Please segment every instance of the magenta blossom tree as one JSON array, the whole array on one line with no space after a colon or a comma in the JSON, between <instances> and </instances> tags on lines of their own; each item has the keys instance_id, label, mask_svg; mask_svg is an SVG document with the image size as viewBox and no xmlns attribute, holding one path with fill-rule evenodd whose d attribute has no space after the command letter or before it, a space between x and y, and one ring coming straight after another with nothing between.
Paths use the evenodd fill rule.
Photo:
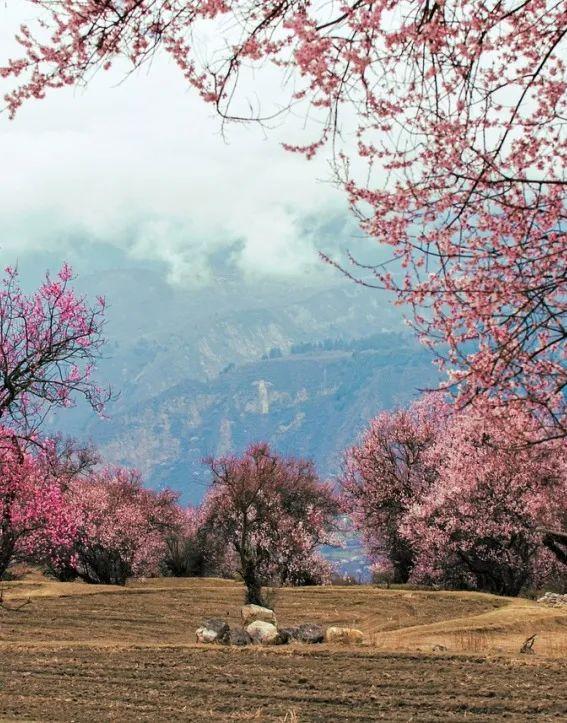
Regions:
<instances>
[{"instance_id":1,"label":"magenta blossom tree","mask_svg":"<svg viewBox=\"0 0 567 723\"><path fill-rule=\"evenodd\" d=\"M334 543L335 519L340 510L340 505L330 486L319 481L312 462L278 455L272 451L265 442L249 446L242 456L228 456L206 460L212 474L212 484L203 504L205 518L210 529L237 555L239 572L246 586L246 599L248 603L265 604L261 586L269 583L286 584L302 584L319 581L329 571L318 552L320 545Z\"/></svg>"},{"instance_id":2,"label":"magenta blossom tree","mask_svg":"<svg viewBox=\"0 0 567 723\"><path fill-rule=\"evenodd\" d=\"M104 310L104 300L100 297L94 306L89 306L85 299L77 296L71 287L72 275L70 268L65 264L56 277L48 277L35 293L26 294L21 290L16 269L7 268L0 285L0 422L12 425L19 434L32 438L48 410L54 407L71 406L74 396L81 395L97 410L101 410L110 393L97 386L91 379L95 361L103 342L102 334Z\"/></svg>"},{"instance_id":3,"label":"magenta blossom tree","mask_svg":"<svg viewBox=\"0 0 567 723\"><path fill-rule=\"evenodd\" d=\"M439 395L432 395L410 405L407 409L382 412L370 422L359 443L345 452L341 482L346 506L357 528L362 534L365 546L370 557L376 565L387 566L393 583L404 583L408 581L415 561L415 547L400 529L410 508L429 492L436 479L436 467L427 457L427 453L448 421L449 408Z\"/></svg>"},{"instance_id":4,"label":"magenta blossom tree","mask_svg":"<svg viewBox=\"0 0 567 723\"><path fill-rule=\"evenodd\" d=\"M459 404L528 410L539 422L539 433L530 443L565 435L565 257L565 192L567 71L565 61L567 14L564 3L544 0L366 0L336 1L180 0L35 1L39 22L20 28L21 55L5 63L2 74L15 82L5 98L11 114L30 97L41 98L50 89L83 83L100 67L107 69L120 57L139 67L160 48L172 57L189 84L227 120L267 120L290 106L312 119L312 137L299 143L290 135L289 149L311 156L326 147L332 150L336 176L367 235L391 249L391 259L401 266L356 267L349 272L359 282L392 290L398 300L413 310L412 323L423 340L437 351L449 373L447 385L455 387ZM282 76L281 97L264 112L247 92L249 80L265 64ZM222 38L213 52L203 53L202 33Z\"/></svg>"},{"instance_id":5,"label":"magenta blossom tree","mask_svg":"<svg viewBox=\"0 0 567 723\"><path fill-rule=\"evenodd\" d=\"M72 542L76 533L76 523L73 511L68 504L59 478L53 473L53 466L50 457L51 450L49 444L40 450L35 449L33 454L23 447L10 429L0 426L0 579L2 579L11 563L24 561L43 562L58 555L58 550Z\"/></svg>"}]
</instances>

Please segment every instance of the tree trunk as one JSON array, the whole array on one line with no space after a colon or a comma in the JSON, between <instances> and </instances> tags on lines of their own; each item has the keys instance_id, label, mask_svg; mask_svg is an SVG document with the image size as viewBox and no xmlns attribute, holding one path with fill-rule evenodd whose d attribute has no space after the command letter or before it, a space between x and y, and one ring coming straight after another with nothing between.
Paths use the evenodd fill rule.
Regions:
<instances>
[{"instance_id":1,"label":"tree trunk","mask_svg":"<svg viewBox=\"0 0 567 723\"><path fill-rule=\"evenodd\" d=\"M393 579L393 584L403 584L407 583L414 565L414 555L410 545L403 539L398 537L390 543L390 560L392 564L394 572Z\"/></svg>"},{"instance_id":2,"label":"tree trunk","mask_svg":"<svg viewBox=\"0 0 567 723\"><path fill-rule=\"evenodd\" d=\"M2 580L7 570L9 565L12 560L13 555L15 546L15 542L12 538L4 539L4 540L0 537L1 544L0 545L0 580Z\"/></svg>"},{"instance_id":3,"label":"tree trunk","mask_svg":"<svg viewBox=\"0 0 567 723\"><path fill-rule=\"evenodd\" d=\"M246 603L259 605L265 607L266 603L262 593L262 586L256 570L256 566L254 561L250 559L242 560L242 568L243 580L246 587Z\"/></svg>"},{"instance_id":4,"label":"tree trunk","mask_svg":"<svg viewBox=\"0 0 567 723\"><path fill-rule=\"evenodd\" d=\"M552 530L544 529L543 543L557 558L563 564L567 565L567 531Z\"/></svg>"}]
</instances>

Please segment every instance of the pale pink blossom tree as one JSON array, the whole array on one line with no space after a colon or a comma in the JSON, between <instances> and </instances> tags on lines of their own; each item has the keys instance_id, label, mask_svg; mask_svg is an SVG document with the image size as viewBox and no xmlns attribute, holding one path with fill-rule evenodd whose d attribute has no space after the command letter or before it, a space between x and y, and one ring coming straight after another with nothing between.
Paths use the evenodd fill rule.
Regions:
<instances>
[{"instance_id":1,"label":"pale pink blossom tree","mask_svg":"<svg viewBox=\"0 0 567 723\"><path fill-rule=\"evenodd\" d=\"M448 422L449 408L440 395L432 395L411 404L408 408L382 412L370 422L359 443L345 452L341 481L346 507L362 536L368 554L379 569L386 565L395 583L404 583L408 581L415 562L415 548L401 529L408 511L429 492L436 479L436 467L426 454Z\"/></svg>"},{"instance_id":2,"label":"pale pink blossom tree","mask_svg":"<svg viewBox=\"0 0 567 723\"><path fill-rule=\"evenodd\" d=\"M320 580L329 571L317 550L321 545L335 543L335 521L340 509L339 503L330 486L320 481L310 461L281 456L271 451L267 444L259 443L250 446L242 456L227 456L206 461L212 473L212 484L203 504L207 526L237 554L239 572L246 586L246 599L248 603L265 604L261 586L269 583L286 584L303 584Z\"/></svg>"},{"instance_id":3,"label":"pale pink blossom tree","mask_svg":"<svg viewBox=\"0 0 567 723\"><path fill-rule=\"evenodd\" d=\"M563 2L545 0L353 0L349 2L288 0L101 0L34 0L42 21L20 29L21 57L8 61L1 74L16 81L5 100L12 114L30 97L41 98L51 88L84 83L98 67L109 68L118 58L126 58L136 68L161 48L172 57L187 80L227 120L266 120L290 106L312 119L313 137L299 145L291 136L288 148L312 156L325 147L331 148L336 174L366 234L390 249L395 266L360 267L355 260L351 275L359 282L393 290L399 302L413 309L412 323L423 340L437 351L449 374L447 386L454 386L460 405L521 408L535 415L541 427L534 441L565 436L565 326L566 246L565 189L567 72L565 62L567 11ZM264 113L247 96L248 78L264 64L282 73L281 99ZM202 31L223 39L215 53L202 53Z\"/></svg>"},{"instance_id":4,"label":"pale pink blossom tree","mask_svg":"<svg viewBox=\"0 0 567 723\"><path fill-rule=\"evenodd\" d=\"M541 525L558 526L567 514L567 448L556 440L529 448L514 446L519 432L537 434L533 418L519 415L504 418L460 414L437 438L426 454L427 462L438 471L435 484L408 510L399 532L407 538L415 552L415 564L411 578L417 582L432 582L451 587L469 587L502 594L517 595L523 587L558 581L561 575L559 561L542 544Z\"/></svg>"},{"instance_id":5,"label":"pale pink blossom tree","mask_svg":"<svg viewBox=\"0 0 567 723\"><path fill-rule=\"evenodd\" d=\"M362 533L364 544L378 577L385 576L396 582L432 583L454 588L467 587L514 595L526 586L560 582L565 576L561 530L567 518L567 449L561 440L549 440L532 446L523 442L539 435L539 424L528 411L510 417L500 409L479 415L470 408L457 412L439 396L430 395L404 410L382 413L371 422L359 444L346 452L342 481L344 500L356 529Z\"/></svg>"},{"instance_id":6,"label":"pale pink blossom tree","mask_svg":"<svg viewBox=\"0 0 567 723\"><path fill-rule=\"evenodd\" d=\"M177 496L170 491L156 492L143 487L139 474L134 470L110 467L70 481L66 491L66 502L73 511L77 534L57 551L52 569L62 579L80 578L90 583L125 584L128 577L155 576L159 574L161 562L167 551L167 539L182 523L182 513L177 503Z\"/></svg>"}]
</instances>

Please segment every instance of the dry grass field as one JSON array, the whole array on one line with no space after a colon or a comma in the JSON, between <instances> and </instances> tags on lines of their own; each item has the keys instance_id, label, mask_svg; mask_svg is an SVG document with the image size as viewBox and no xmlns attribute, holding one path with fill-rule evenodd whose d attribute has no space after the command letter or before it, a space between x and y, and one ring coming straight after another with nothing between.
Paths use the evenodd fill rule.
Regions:
<instances>
[{"instance_id":1,"label":"dry grass field","mask_svg":"<svg viewBox=\"0 0 567 723\"><path fill-rule=\"evenodd\" d=\"M239 649L194 644L194 630L205 617L221 616L236 623L242 598L242 586L230 581L161 579L135 582L125 588L49 582L37 576L2 584L5 606L13 608L30 599L19 611L0 608L0 720L107 721L329 721L490 721L567 721L567 611L541 607L534 603L480 594L377 589L369 586L288 589L277 591L275 603L280 625L308 622L357 626L367 637L362 647L290 646ZM521 642L537 632L534 656L518 655Z\"/></svg>"}]
</instances>

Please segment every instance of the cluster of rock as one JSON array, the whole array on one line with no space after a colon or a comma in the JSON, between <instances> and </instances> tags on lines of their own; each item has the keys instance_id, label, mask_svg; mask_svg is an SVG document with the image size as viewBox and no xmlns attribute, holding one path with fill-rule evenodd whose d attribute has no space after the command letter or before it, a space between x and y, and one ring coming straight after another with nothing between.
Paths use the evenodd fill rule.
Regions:
<instances>
[{"instance_id":1,"label":"cluster of rock","mask_svg":"<svg viewBox=\"0 0 567 723\"><path fill-rule=\"evenodd\" d=\"M252 644L269 645L279 645L295 642L310 644L316 644L325 642L349 644L360 644L363 640L363 633L359 630L334 626L326 629L316 623L305 623L294 627L278 628L276 616L272 610L256 605L245 605L241 610L242 626L231 626L223 619L208 619L196 630L196 639L198 643L215 643L240 646Z\"/></svg>"},{"instance_id":2,"label":"cluster of rock","mask_svg":"<svg viewBox=\"0 0 567 723\"><path fill-rule=\"evenodd\" d=\"M567 594L562 594L550 592L546 592L542 597L537 600L538 603L548 606L554 607L558 607L567 606Z\"/></svg>"}]
</instances>

